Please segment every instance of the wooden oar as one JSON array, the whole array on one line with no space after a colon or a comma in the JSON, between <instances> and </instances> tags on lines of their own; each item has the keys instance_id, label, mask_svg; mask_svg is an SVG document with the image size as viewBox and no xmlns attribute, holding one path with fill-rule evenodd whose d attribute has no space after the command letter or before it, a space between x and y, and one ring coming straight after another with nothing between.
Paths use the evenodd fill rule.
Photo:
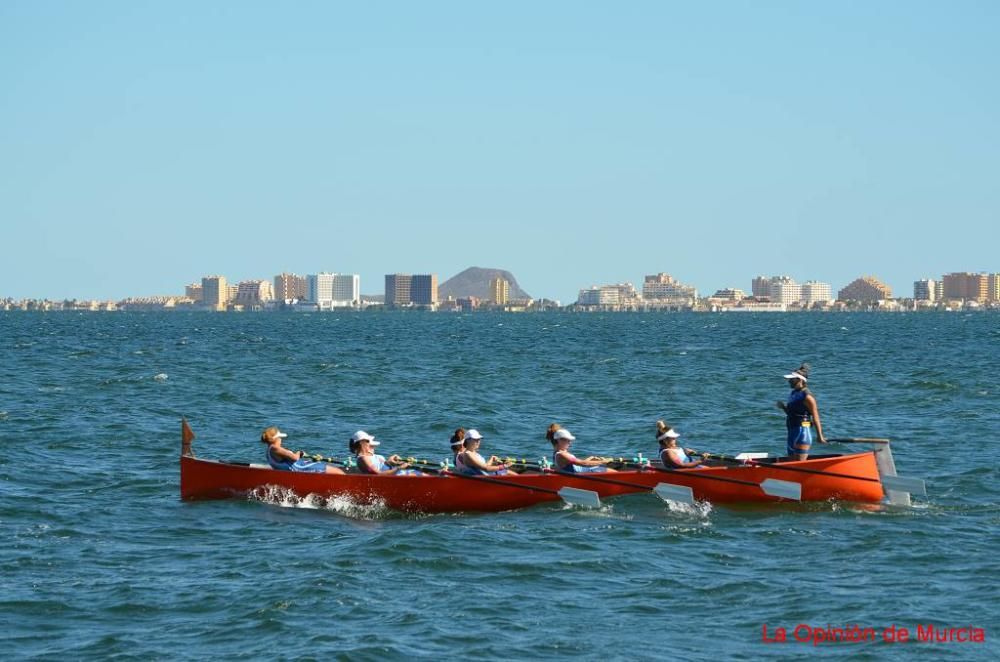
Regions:
<instances>
[{"instance_id":1,"label":"wooden oar","mask_svg":"<svg viewBox=\"0 0 1000 662\"><path fill-rule=\"evenodd\" d=\"M769 478L759 483L753 481L712 475L707 475L702 471L696 469L686 470L671 469L638 463L633 461L624 460L620 463L627 466L633 466L665 473L680 474L686 477L724 482L756 487L768 495L797 501L801 501L801 484L796 482Z\"/></svg>"},{"instance_id":2,"label":"wooden oar","mask_svg":"<svg viewBox=\"0 0 1000 662\"><path fill-rule=\"evenodd\" d=\"M926 495L926 487L923 479L897 476L882 476L878 478L870 478L847 474L800 467L791 467L776 463L750 463L758 466L790 472L802 473L848 479L866 482L882 483L884 489L912 493L910 494ZM721 455L701 452L697 452L698 455L731 463L736 463L742 466L749 466L747 463L730 456Z\"/></svg>"},{"instance_id":3,"label":"wooden oar","mask_svg":"<svg viewBox=\"0 0 1000 662\"><path fill-rule=\"evenodd\" d=\"M656 467L633 460L618 458L615 462L622 465L655 470L664 473L675 473L700 479L713 480L756 487L768 495L797 501L801 500L801 484L794 482L775 479L767 479L760 483L746 480L703 474L697 470L691 471L685 471ZM695 504L695 500L691 487L669 483L660 483L653 488L646 488L657 494L661 499ZM559 472L563 475L567 475L579 478L598 480L602 482L614 482L634 487L638 484L601 477L571 473Z\"/></svg>"},{"instance_id":4,"label":"wooden oar","mask_svg":"<svg viewBox=\"0 0 1000 662\"><path fill-rule=\"evenodd\" d=\"M457 477L458 478L539 492L557 495L569 504L589 508L598 508L601 504L599 494L593 491L568 487L564 487L558 490L548 488L525 485L480 475L469 475L455 472L430 462L407 458L407 462L421 466L422 470L434 472L440 475Z\"/></svg>"},{"instance_id":5,"label":"wooden oar","mask_svg":"<svg viewBox=\"0 0 1000 662\"><path fill-rule=\"evenodd\" d=\"M695 504L693 493L688 487L664 483L660 483L653 487L647 485L601 476L596 476L592 474L560 471L535 463L528 462L523 460L519 461L507 457L504 462L537 470L541 472L560 475L582 480L587 480L639 489L648 492L652 492L665 501L675 501Z\"/></svg>"}]
</instances>

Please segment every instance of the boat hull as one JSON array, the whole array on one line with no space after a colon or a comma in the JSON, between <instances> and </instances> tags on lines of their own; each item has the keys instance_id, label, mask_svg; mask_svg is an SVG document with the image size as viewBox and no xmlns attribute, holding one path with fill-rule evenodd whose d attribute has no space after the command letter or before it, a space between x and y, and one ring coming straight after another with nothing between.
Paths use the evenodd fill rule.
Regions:
<instances>
[{"instance_id":1,"label":"boat hull","mask_svg":"<svg viewBox=\"0 0 1000 662\"><path fill-rule=\"evenodd\" d=\"M875 503L882 501L884 494L873 451L848 455L828 456L808 460L774 463L756 463L734 466L720 466L701 469L696 468L666 472L650 470L640 472L627 480L646 483L652 487L661 482L690 487L696 499L720 503L744 503L786 501L782 498L766 495L757 485L769 479L801 483L801 501L817 501L838 500ZM728 482L732 480L749 482L755 485Z\"/></svg>"},{"instance_id":2,"label":"boat hull","mask_svg":"<svg viewBox=\"0 0 1000 662\"><path fill-rule=\"evenodd\" d=\"M429 513L470 511L489 512L517 509L560 500L557 492L562 486L594 491L602 498L649 491L661 482L691 487L696 499L721 503L744 503L785 501L764 493L757 485L768 478L802 483L802 501L823 501L833 499L864 502L880 502L884 496L873 452L769 465L725 466L664 472L650 469L578 476L552 473L524 473L500 477L474 478L451 476L377 476L361 474L332 475L281 471L258 465L219 462L181 455L180 464L181 499L215 499L245 496L267 488L283 489L297 496L345 497L357 503L378 505L400 511ZM731 480L755 483L748 486Z\"/></svg>"}]
</instances>

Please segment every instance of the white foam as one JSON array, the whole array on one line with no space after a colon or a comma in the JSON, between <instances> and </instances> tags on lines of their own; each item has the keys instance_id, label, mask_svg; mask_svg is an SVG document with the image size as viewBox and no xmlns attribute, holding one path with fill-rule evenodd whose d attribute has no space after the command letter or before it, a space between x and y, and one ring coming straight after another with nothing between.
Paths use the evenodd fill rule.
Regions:
<instances>
[{"instance_id":1,"label":"white foam","mask_svg":"<svg viewBox=\"0 0 1000 662\"><path fill-rule=\"evenodd\" d=\"M167 380L169 376L165 373L157 373L153 378L154 380L162 382Z\"/></svg>"},{"instance_id":2,"label":"white foam","mask_svg":"<svg viewBox=\"0 0 1000 662\"><path fill-rule=\"evenodd\" d=\"M669 500L664 501L668 511L674 513L702 518L707 518L713 509L712 504L706 501L699 501L694 504Z\"/></svg>"},{"instance_id":3,"label":"white foam","mask_svg":"<svg viewBox=\"0 0 1000 662\"><path fill-rule=\"evenodd\" d=\"M254 489L249 495L247 499L286 508L292 508L329 511L353 519L366 520L383 519L392 511L380 500L373 503L359 503L349 497L340 495L329 497L313 494L300 497L290 489L276 486L264 486Z\"/></svg>"}]
</instances>

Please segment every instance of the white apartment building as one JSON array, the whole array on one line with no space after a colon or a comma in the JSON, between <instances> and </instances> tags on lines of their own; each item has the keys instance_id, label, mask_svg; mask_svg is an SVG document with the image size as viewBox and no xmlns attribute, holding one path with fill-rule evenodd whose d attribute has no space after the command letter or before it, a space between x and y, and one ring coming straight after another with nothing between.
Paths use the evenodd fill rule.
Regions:
<instances>
[{"instance_id":1,"label":"white apartment building","mask_svg":"<svg viewBox=\"0 0 1000 662\"><path fill-rule=\"evenodd\" d=\"M698 293L696 288L682 284L667 273L660 273L645 276L642 293L642 297L647 300L654 300L667 299L671 300L684 299L697 299Z\"/></svg>"},{"instance_id":2,"label":"white apartment building","mask_svg":"<svg viewBox=\"0 0 1000 662\"><path fill-rule=\"evenodd\" d=\"M803 298L802 285L797 283L792 278L783 277L780 279L772 279L769 285L769 297L771 302L779 303L787 306L788 305L799 302Z\"/></svg>"},{"instance_id":3,"label":"white apartment building","mask_svg":"<svg viewBox=\"0 0 1000 662\"><path fill-rule=\"evenodd\" d=\"M801 300L804 305L811 306L817 303L823 304L831 302L834 300L832 292L832 288L830 284L816 281L808 281L801 286Z\"/></svg>"},{"instance_id":4,"label":"white apartment building","mask_svg":"<svg viewBox=\"0 0 1000 662\"><path fill-rule=\"evenodd\" d=\"M334 307L356 307L360 305L360 276L356 274L335 274L333 281L333 303Z\"/></svg>"},{"instance_id":5,"label":"white apartment building","mask_svg":"<svg viewBox=\"0 0 1000 662\"><path fill-rule=\"evenodd\" d=\"M919 301L933 301L937 300L938 289L936 281L931 279L924 279L913 282L913 299Z\"/></svg>"},{"instance_id":6,"label":"white apartment building","mask_svg":"<svg viewBox=\"0 0 1000 662\"><path fill-rule=\"evenodd\" d=\"M615 286L611 286L597 287L595 286L588 289L580 290L577 302L578 305L618 305L621 301L619 289Z\"/></svg>"},{"instance_id":7,"label":"white apartment building","mask_svg":"<svg viewBox=\"0 0 1000 662\"><path fill-rule=\"evenodd\" d=\"M319 310L329 310L334 308L355 307L360 306L360 276L356 274L325 273L307 275L307 287L306 297L308 301L318 306Z\"/></svg>"},{"instance_id":8,"label":"white apartment building","mask_svg":"<svg viewBox=\"0 0 1000 662\"><path fill-rule=\"evenodd\" d=\"M273 300L273 293L270 281L260 280L249 280L240 282L237 287L237 292L235 298L235 303L242 305L259 305L269 301Z\"/></svg>"}]
</instances>

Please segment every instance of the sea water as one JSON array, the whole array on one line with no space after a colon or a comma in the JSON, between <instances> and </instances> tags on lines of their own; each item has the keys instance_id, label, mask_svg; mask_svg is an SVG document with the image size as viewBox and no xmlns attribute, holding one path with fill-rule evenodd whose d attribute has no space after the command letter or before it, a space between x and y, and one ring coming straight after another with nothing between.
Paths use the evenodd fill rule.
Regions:
<instances>
[{"instance_id":1,"label":"sea water","mask_svg":"<svg viewBox=\"0 0 1000 662\"><path fill-rule=\"evenodd\" d=\"M993 314L463 314L391 312L282 314L0 312L0 540L0 655L7 659L404 658L758 659L762 656L890 659L997 658L1000 550L1000 316ZM784 451L784 419L774 402L788 396L783 374L807 360L827 437L891 437L898 473L926 479L928 494L907 508L835 503L736 507L668 504L651 495L622 496L593 511L557 504L494 514L407 515L338 499L297 499L274 493L229 501L181 502L178 473L181 416L191 421L200 457L262 462L261 429L276 424L289 433L286 446L343 457L350 434L363 428L384 442L379 451L442 459L454 427L475 427L484 434L483 453L539 458L552 452L543 432L553 420L572 430L577 454L655 455L655 420L664 418L682 432L681 445L719 452ZM920 643L917 627L985 630L986 642ZM877 632L876 642L817 642L815 630L855 626Z\"/></svg>"}]
</instances>

